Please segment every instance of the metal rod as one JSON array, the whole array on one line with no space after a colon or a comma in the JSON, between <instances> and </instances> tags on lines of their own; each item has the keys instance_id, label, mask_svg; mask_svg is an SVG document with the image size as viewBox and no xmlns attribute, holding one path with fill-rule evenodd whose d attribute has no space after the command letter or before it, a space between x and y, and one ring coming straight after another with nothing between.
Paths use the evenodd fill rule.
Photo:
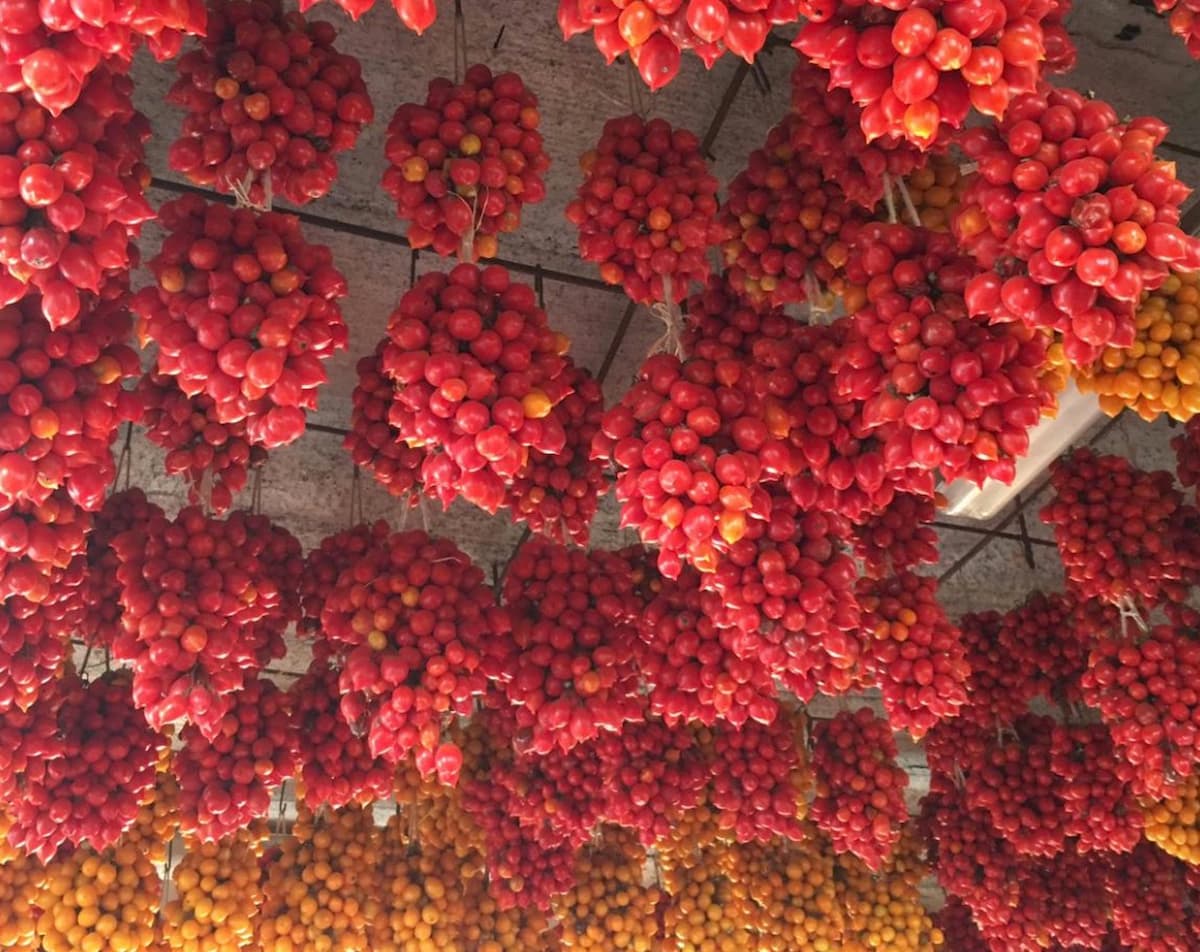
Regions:
<instances>
[{"instance_id":1,"label":"metal rod","mask_svg":"<svg viewBox=\"0 0 1200 952\"><path fill-rule=\"evenodd\" d=\"M596 376L597 383L603 384L614 362L627 331L632 321L637 305L631 300L627 305L601 364Z\"/></svg>"},{"instance_id":2,"label":"metal rod","mask_svg":"<svg viewBox=\"0 0 1200 952\"><path fill-rule=\"evenodd\" d=\"M934 522L932 525L934 529L959 532L967 534L1018 542L1024 542L1020 534L973 526L968 526L945 522ZM1051 540L1030 536L1028 541L1032 546L1051 547L1056 547L1057 543Z\"/></svg>"},{"instance_id":3,"label":"metal rod","mask_svg":"<svg viewBox=\"0 0 1200 952\"><path fill-rule=\"evenodd\" d=\"M719 104L712 121L701 142L700 150L702 154L709 156L711 147L714 143L731 109L743 83L751 68L748 62L741 60Z\"/></svg>"},{"instance_id":4,"label":"metal rod","mask_svg":"<svg viewBox=\"0 0 1200 952\"><path fill-rule=\"evenodd\" d=\"M287 211L304 223L331 231L407 248L411 248L406 236L299 210ZM615 294L625 293L619 286L611 285L597 278L592 278L544 267L540 270L544 278L564 284ZM224 195L193 185L155 177L151 181L151 187L164 191L180 194L198 194L210 201L233 204L233 197ZM487 259L487 263L499 265L513 271L533 275L537 273L538 265L498 257Z\"/></svg>"}]
</instances>

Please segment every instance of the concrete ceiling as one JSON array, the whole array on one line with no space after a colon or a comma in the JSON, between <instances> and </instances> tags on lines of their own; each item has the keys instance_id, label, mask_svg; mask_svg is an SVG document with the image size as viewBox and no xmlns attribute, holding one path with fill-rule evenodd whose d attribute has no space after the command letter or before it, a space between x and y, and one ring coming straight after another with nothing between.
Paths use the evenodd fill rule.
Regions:
<instances>
[{"instance_id":1,"label":"concrete ceiling","mask_svg":"<svg viewBox=\"0 0 1200 952\"><path fill-rule=\"evenodd\" d=\"M453 22L448 1L437 24L421 39L401 27L389 4L382 0L355 25L330 3L320 4L309 16L325 16L343 29L337 47L360 58L377 114L353 153L341 156L339 180L330 195L305 210L336 223L333 227L308 227L308 239L329 244L351 287L343 308L350 328L350 348L331 362L331 379L310 422L334 429L347 426L357 358L372 351L409 276L410 254L401 244L361 235L364 229L401 236L390 199L380 187L385 125L399 102L423 99L428 79L453 72ZM540 98L546 145L552 160L546 202L525 209L522 229L501 242L503 258L594 278L594 271L575 256L575 232L562 217L578 183L577 156L597 142L604 119L630 111L629 74L624 66L607 67L589 37L563 43L555 25L554 0L464 0L470 61L518 71ZM1145 4L1123 0L1078 0L1068 25L1080 49L1078 71L1064 80L1111 101L1125 114L1157 113L1172 125L1168 155L1179 162L1181 178L1200 184L1200 67ZM709 73L688 55L677 79L658 95L641 92L652 113L703 135L713 129L711 159L721 182L728 182L786 108L793 52L783 45L760 59L761 69L748 73L727 56ZM951 614L1017 605L1034 587L1061 588L1061 572L1054 548L1036 542L1052 538L1035 516L1041 499L1034 493L1026 508L1030 548L1020 540L1021 520L1010 510L992 523L1019 538L984 538L971 531L941 530L943 597ZM311 429L295 445L272 453L262 475L262 510L310 546L348 524L353 468L337 434ZM574 358L595 373L618 340L604 386L609 402L620 396L661 327L639 307L619 338L627 302L622 293L545 281L545 299L551 322L571 337ZM182 117L164 101L174 68L143 57L135 66L138 107L152 119L151 166L159 180L150 197L156 204L171 198L170 183L180 181L164 158ZM451 538L483 566L504 565L521 534L521 528L460 503L444 514L429 505L425 514L431 531ZM1125 454L1145 468L1173 468L1168 427L1126 417L1099 434L1098 449ZM161 453L140 438L134 438L132 480L171 511L184 501L183 485L162 473ZM607 498L593 533L594 545L612 548L634 540L616 529L615 505ZM367 518L401 519L396 502L364 478L363 504ZM296 644L275 670L283 682L309 662L304 645ZM922 790L919 750L909 747L905 758L914 772L914 795ZM143 240L144 258L154 254L159 236L152 226ZM420 256L418 272L443 266L432 254ZM738 83L727 115L718 112L733 82Z\"/></svg>"}]
</instances>

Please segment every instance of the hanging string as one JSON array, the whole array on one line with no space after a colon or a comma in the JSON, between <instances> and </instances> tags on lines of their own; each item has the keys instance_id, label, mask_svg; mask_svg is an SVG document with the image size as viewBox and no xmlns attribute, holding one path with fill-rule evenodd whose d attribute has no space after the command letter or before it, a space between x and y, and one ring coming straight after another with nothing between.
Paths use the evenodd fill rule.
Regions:
<instances>
[{"instance_id":1,"label":"hanging string","mask_svg":"<svg viewBox=\"0 0 1200 952\"><path fill-rule=\"evenodd\" d=\"M682 331L683 322L681 311L674 298L672 279L668 276L662 276L663 300L650 306L650 312L664 324L664 332L651 346L648 354L666 353L683 358Z\"/></svg>"},{"instance_id":2,"label":"hanging string","mask_svg":"<svg viewBox=\"0 0 1200 952\"><path fill-rule=\"evenodd\" d=\"M425 497L422 495L418 495L418 505L423 529L426 534L430 534L430 528L428 512Z\"/></svg>"},{"instance_id":3,"label":"hanging string","mask_svg":"<svg viewBox=\"0 0 1200 952\"><path fill-rule=\"evenodd\" d=\"M467 67L467 37L465 21L461 0L455 0L454 27L454 60L455 82L460 84L463 80Z\"/></svg>"},{"instance_id":4,"label":"hanging string","mask_svg":"<svg viewBox=\"0 0 1200 952\"><path fill-rule=\"evenodd\" d=\"M269 170L261 180L262 184L263 198L262 202L255 202L252 197L252 193L256 180L256 172L251 168L241 182L231 181L227 183L235 199L235 205L239 208L247 208L259 213L264 213L272 211L273 195L272 179Z\"/></svg>"},{"instance_id":5,"label":"hanging string","mask_svg":"<svg viewBox=\"0 0 1200 952\"><path fill-rule=\"evenodd\" d=\"M417 274L417 263L420 249L412 248L410 255L409 284L409 290L415 286Z\"/></svg>"},{"instance_id":6,"label":"hanging string","mask_svg":"<svg viewBox=\"0 0 1200 952\"><path fill-rule=\"evenodd\" d=\"M470 212L471 223L462 237L459 252L459 261L465 263L472 263L476 260L475 241L477 230L482 223L483 213L479 205L478 190L470 203L456 192L452 193L467 206Z\"/></svg>"},{"instance_id":7,"label":"hanging string","mask_svg":"<svg viewBox=\"0 0 1200 952\"><path fill-rule=\"evenodd\" d=\"M262 492L262 468L257 468L254 472L251 497L251 513L255 515L261 514Z\"/></svg>"},{"instance_id":8,"label":"hanging string","mask_svg":"<svg viewBox=\"0 0 1200 952\"><path fill-rule=\"evenodd\" d=\"M905 209L914 227L922 228L923 224L913 201L909 190L905 181L902 177L898 177L895 181Z\"/></svg>"},{"instance_id":9,"label":"hanging string","mask_svg":"<svg viewBox=\"0 0 1200 952\"><path fill-rule=\"evenodd\" d=\"M126 425L124 441L118 459L115 483L121 482L123 474L123 490L129 490L131 483L131 441L133 424L129 421Z\"/></svg>"},{"instance_id":10,"label":"hanging string","mask_svg":"<svg viewBox=\"0 0 1200 952\"><path fill-rule=\"evenodd\" d=\"M349 515L348 528L352 528L356 525L364 522L361 481L359 468L355 465L352 472L352 481L349 502Z\"/></svg>"},{"instance_id":11,"label":"hanging string","mask_svg":"<svg viewBox=\"0 0 1200 952\"><path fill-rule=\"evenodd\" d=\"M536 263L534 273L534 285L539 309L545 310L544 283L543 273L541 263Z\"/></svg>"},{"instance_id":12,"label":"hanging string","mask_svg":"<svg viewBox=\"0 0 1200 952\"><path fill-rule=\"evenodd\" d=\"M892 179L889 173L884 173L883 179L884 189L884 195L883 195L889 223L897 223L898 219L892 187Z\"/></svg>"},{"instance_id":13,"label":"hanging string","mask_svg":"<svg viewBox=\"0 0 1200 952\"><path fill-rule=\"evenodd\" d=\"M1116 604L1122 623L1123 630L1126 636L1130 635L1129 627L1131 623L1144 634L1149 630L1147 623L1130 595L1126 594Z\"/></svg>"},{"instance_id":14,"label":"hanging string","mask_svg":"<svg viewBox=\"0 0 1200 952\"><path fill-rule=\"evenodd\" d=\"M632 113L644 119L648 111L642 91L643 87L631 58L626 63L627 93Z\"/></svg>"}]
</instances>

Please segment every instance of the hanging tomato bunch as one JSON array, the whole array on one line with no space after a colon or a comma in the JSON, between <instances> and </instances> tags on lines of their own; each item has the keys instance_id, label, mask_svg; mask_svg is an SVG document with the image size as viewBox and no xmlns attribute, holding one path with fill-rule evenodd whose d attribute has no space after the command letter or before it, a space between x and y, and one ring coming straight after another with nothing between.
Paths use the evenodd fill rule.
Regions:
<instances>
[{"instance_id":1,"label":"hanging tomato bunch","mask_svg":"<svg viewBox=\"0 0 1200 952\"><path fill-rule=\"evenodd\" d=\"M306 553L299 589L302 617L298 633L316 638L333 640L330 634L322 630L321 619L327 598L337 584L342 572L353 567L356 562L378 546L385 545L391 530L386 520L378 520L371 524L362 523L322 539L318 546ZM314 654L325 649L318 644L314 649Z\"/></svg>"},{"instance_id":2,"label":"hanging tomato bunch","mask_svg":"<svg viewBox=\"0 0 1200 952\"><path fill-rule=\"evenodd\" d=\"M1054 527L1055 537L1071 588L1081 597L1099 599L1115 604L1135 598L1151 606L1166 597L1179 601L1177 594L1189 557L1178 529L1192 507L1185 505L1168 471L1141 471L1121 456L1098 456L1085 447L1052 463L1051 484L1056 495L1041 510L1042 521Z\"/></svg>"},{"instance_id":3,"label":"hanging tomato bunch","mask_svg":"<svg viewBox=\"0 0 1200 952\"><path fill-rule=\"evenodd\" d=\"M636 624L641 641L636 653L639 673L646 688L649 711L671 727L694 721L711 727L719 718L737 726L751 718L767 724L779 714L772 671L758 657L743 658L733 651L737 630L721 629L703 609L700 574L693 568L685 565L676 580L663 577L657 572L650 551L640 547L625 553L631 561L643 604Z\"/></svg>"},{"instance_id":4,"label":"hanging tomato bunch","mask_svg":"<svg viewBox=\"0 0 1200 952\"><path fill-rule=\"evenodd\" d=\"M1200 705L1192 688L1200 662L1200 642L1190 630L1157 624L1146 632L1130 635L1107 634L1094 642L1088 669L1081 678L1084 701L1099 710L1119 755L1118 776L1140 796L1158 797L1171 793L1179 781L1192 775L1200 758L1194 711Z\"/></svg>"},{"instance_id":5,"label":"hanging tomato bunch","mask_svg":"<svg viewBox=\"0 0 1200 952\"><path fill-rule=\"evenodd\" d=\"M55 6L22 0L6 6L4 28L0 33L0 51L3 55L0 84L10 92L28 88L37 103L56 117L75 103L94 74L105 75L110 67L124 73L143 39L159 62L178 55L185 34L203 35L207 21L202 0L190 0L154 5L125 0L110 3Z\"/></svg>"},{"instance_id":6,"label":"hanging tomato bunch","mask_svg":"<svg viewBox=\"0 0 1200 952\"><path fill-rule=\"evenodd\" d=\"M1055 400L1039 374L1046 361L1046 338L1008 323L990 326L969 316L962 295L976 269L956 251L953 237L899 224L871 224L859 233L852 273L861 268L868 280L868 303L854 314L835 375L842 397L864 401L864 424L881 439L884 460L889 469L939 470L946 481L965 477L979 484L989 478L1011 483L1017 461L1029 451L1029 430L1040 422L1042 410Z\"/></svg>"},{"instance_id":7,"label":"hanging tomato bunch","mask_svg":"<svg viewBox=\"0 0 1200 952\"><path fill-rule=\"evenodd\" d=\"M1195 336L1200 320L1200 272L1171 273L1160 289L1142 298L1135 316L1135 339L1129 348L1106 347L1096 362L1089 366L1078 368L1075 378L1081 391L1098 393L1100 407L1112 417L1128 406L1149 423L1165 412L1174 420L1187 423L1200 409L1200 339Z\"/></svg>"},{"instance_id":8,"label":"hanging tomato bunch","mask_svg":"<svg viewBox=\"0 0 1200 952\"><path fill-rule=\"evenodd\" d=\"M133 301L142 335L158 344L156 373L174 378L179 389L191 398L202 393L212 399L218 423L244 422L250 442L268 448L290 444L303 433L307 410L316 408L316 390L328 377L322 363L346 346L347 332L337 301L347 293L344 277L334 268L328 247L306 243L297 218L279 213L261 214L207 202L190 193L164 205L160 213L168 234L150 265L158 285L139 292Z\"/></svg>"},{"instance_id":9,"label":"hanging tomato bunch","mask_svg":"<svg viewBox=\"0 0 1200 952\"><path fill-rule=\"evenodd\" d=\"M1055 792L1064 813L1063 826L1066 837L1074 837L1076 849L1081 853L1097 852L1124 853L1132 851L1141 840L1144 825L1141 811L1128 782L1122 778L1119 758L1108 730L1103 724L1070 724L1055 726L1051 742L1051 769L1058 780Z\"/></svg>"},{"instance_id":10,"label":"hanging tomato bunch","mask_svg":"<svg viewBox=\"0 0 1200 952\"><path fill-rule=\"evenodd\" d=\"M383 370L397 386L388 421L403 441L425 452L420 476L426 492L439 498L446 507L458 494L491 513L504 504L507 488L526 465L531 449L553 454L565 447L566 435L551 409L567 395L565 339L552 330L531 286L514 282L504 268L460 264L448 273L424 274L404 296L389 319L389 344L383 352Z\"/></svg>"},{"instance_id":11,"label":"hanging tomato bunch","mask_svg":"<svg viewBox=\"0 0 1200 952\"><path fill-rule=\"evenodd\" d=\"M197 184L242 196L250 203L270 207L273 192L299 205L327 195L338 173L334 155L353 148L363 127L373 119L373 110L357 59L334 50L335 28L326 21L307 22L300 13L284 14L279 0L232 0L210 6L207 32L201 46L179 59L178 78L166 98L186 111L181 135L168 151L169 166Z\"/></svg>"},{"instance_id":12,"label":"hanging tomato bunch","mask_svg":"<svg viewBox=\"0 0 1200 952\"><path fill-rule=\"evenodd\" d=\"M643 363L636 382L617 405L606 412L592 454L613 461L617 468L616 495L622 506L622 524L637 528L643 542L659 548L658 569L669 578L676 577L685 561L707 573L715 570L718 553L745 535L749 518L769 519L769 499L759 481L781 478L792 467L792 455L781 437L786 436L786 420L777 436L764 419L765 409L741 385L748 367L744 361L731 360L717 363L697 358L682 360L670 354L654 354Z\"/></svg>"},{"instance_id":13,"label":"hanging tomato bunch","mask_svg":"<svg viewBox=\"0 0 1200 952\"><path fill-rule=\"evenodd\" d=\"M40 293L41 312L52 327L59 328L76 319L88 303L119 294L123 280L137 260L131 241L154 214L142 193L148 181L143 145L149 134L149 122L132 107L130 79L101 69L89 79L76 104L57 117L32 101L32 93L0 92L0 205L5 226L0 248L0 304L10 304L31 293Z\"/></svg>"},{"instance_id":14,"label":"hanging tomato bunch","mask_svg":"<svg viewBox=\"0 0 1200 952\"><path fill-rule=\"evenodd\" d=\"M254 940L256 920L263 900L261 855L267 835L267 823L260 820L215 842L191 837L186 841L184 854L171 873L177 895L163 907L161 922L164 944L171 950L187 950L191 943L210 944L224 950L248 947Z\"/></svg>"},{"instance_id":15,"label":"hanging tomato bunch","mask_svg":"<svg viewBox=\"0 0 1200 952\"><path fill-rule=\"evenodd\" d=\"M303 785L303 800L308 807L315 810L327 805L338 808L351 804L385 800L392 794L394 770L382 759L371 755L366 740L355 733L340 713L340 671L325 658L319 644L306 674L295 682L288 691L291 714L297 726L298 744L298 778Z\"/></svg>"},{"instance_id":16,"label":"hanging tomato bunch","mask_svg":"<svg viewBox=\"0 0 1200 952\"><path fill-rule=\"evenodd\" d=\"M609 64L627 51L643 80L651 90L658 90L676 78L683 50L692 50L709 69L727 51L751 63L765 44L772 27L795 22L800 17L801 0L707 0L684 3L657 3L652 0L583 2L579 0L559 0L558 23L564 39L593 30L594 42Z\"/></svg>"},{"instance_id":17,"label":"hanging tomato bunch","mask_svg":"<svg viewBox=\"0 0 1200 952\"><path fill-rule=\"evenodd\" d=\"M138 416L137 399L122 389L122 383L138 373L138 355L126 343L131 326L126 315L115 306L98 305L71 325L54 330L42 319L36 293L0 311L0 512L18 503L40 505L62 486L75 504L90 511L100 508L106 488L116 476L111 446L121 424Z\"/></svg>"},{"instance_id":18,"label":"hanging tomato bunch","mask_svg":"<svg viewBox=\"0 0 1200 952\"><path fill-rule=\"evenodd\" d=\"M879 577L925 564L934 564L938 561L937 532L932 526L937 515L934 500L899 492L885 509L853 529L855 555L862 561L868 573Z\"/></svg>"},{"instance_id":19,"label":"hanging tomato bunch","mask_svg":"<svg viewBox=\"0 0 1200 952\"><path fill-rule=\"evenodd\" d=\"M937 580L904 571L884 580L860 579L858 595L864 612L864 627L872 636L865 647L865 666L881 689L885 708L893 729L905 729L918 739L939 720L954 717L967 701L966 683L969 673L960 630L949 621L937 598Z\"/></svg>"},{"instance_id":20,"label":"hanging tomato bunch","mask_svg":"<svg viewBox=\"0 0 1200 952\"><path fill-rule=\"evenodd\" d=\"M723 232L723 255L732 287L757 305L779 306L806 301L820 307L824 290L836 288L849 255L849 245L867 214L849 202L837 178L826 177L817 156L808 154L805 136L806 117L801 113L791 113L770 131L765 146L751 153L746 168L732 181L720 219Z\"/></svg>"},{"instance_id":21,"label":"hanging tomato bunch","mask_svg":"<svg viewBox=\"0 0 1200 952\"><path fill-rule=\"evenodd\" d=\"M529 745L544 755L557 747L565 751L606 731L619 731L625 722L642 717L634 655L637 607L627 563L615 553L569 549L546 540L533 538L523 544L513 557L504 581L504 599L512 618L512 647L502 660L503 692L515 706L518 730L530 732Z\"/></svg>"},{"instance_id":22,"label":"hanging tomato bunch","mask_svg":"<svg viewBox=\"0 0 1200 952\"><path fill-rule=\"evenodd\" d=\"M848 89L862 110L861 127L868 141L889 134L904 138L923 150L931 147L944 129L960 129L972 107L989 117L1004 118L1013 96L1034 91L1045 51L1042 23L1050 4L1029 2L982 4L969 0L942 0L922 6L878 0L851 0L835 3L824 0L804 0L799 9L809 19L792 44L815 64L830 71L830 86Z\"/></svg>"},{"instance_id":23,"label":"hanging tomato bunch","mask_svg":"<svg viewBox=\"0 0 1200 952\"><path fill-rule=\"evenodd\" d=\"M215 401L206 394L200 393L190 396L178 388L173 377L162 374L145 374L139 382L136 393L142 404L140 422L148 441L165 450L164 469L169 475L182 475L187 481L189 503L209 505L217 514L226 512L232 506L234 495L245 488L251 467L257 467L266 461L266 452L261 446L251 443L248 437L246 420L222 421Z\"/></svg>"},{"instance_id":24,"label":"hanging tomato bunch","mask_svg":"<svg viewBox=\"0 0 1200 952\"><path fill-rule=\"evenodd\" d=\"M842 549L847 530L845 522L820 511L801 512L789 496L772 487L768 520L750 518L744 536L731 544L712 572L701 576L702 608L720 627L733 630L733 647L738 656L758 662L802 700L809 701L817 690L834 695L846 692L857 679L862 654L857 633L860 623L859 608L854 588L857 571L852 558Z\"/></svg>"},{"instance_id":25,"label":"hanging tomato bunch","mask_svg":"<svg viewBox=\"0 0 1200 952\"><path fill-rule=\"evenodd\" d=\"M845 88L829 87L830 73L801 58L792 72L791 110L804 120L790 125L792 147L797 154L819 157L824 177L835 181L848 199L872 211L891 187L892 181L910 176L928 162L927 155L901 137L888 133L868 141L861 127L862 111Z\"/></svg>"},{"instance_id":26,"label":"hanging tomato bunch","mask_svg":"<svg viewBox=\"0 0 1200 952\"><path fill-rule=\"evenodd\" d=\"M183 745L175 754L173 766L180 787L179 804L182 833L207 841L218 841L268 814L273 790L295 774L297 729L287 705L287 696L271 682L252 678L239 690L210 740L193 724L186 725L181 735Z\"/></svg>"},{"instance_id":27,"label":"hanging tomato bunch","mask_svg":"<svg viewBox=\"0 0 1200 952\"><path fill-rule=\"evenodd\" d=\"M838 852L851 852L875 872L881 868L900 838L901 828L908 815L903 793L908 783L907 774L897 764L897 747L888 722L876 717L868 706L854 711L842 711L831 720L814 722L812 764L817 793L811 806L811 817L814 823L829 836Z\"/></svg>"},{"instance_id":28,"label":"hanging tomato bunch","mask_svg":"<svg viewBox=\"0 0 1200 952\"><path fill-rule=\"evenodd\" d=\"M696 808L700 803L712 770L695 736L686 725L668 726L660 720L648 720L624 725L620 732L603 734L589 746L601 763L605 798L603 813L605 821L636 830L643 845L648 847L668 834L673 818L680 812Z\"/></svg>"},{"instance_id":29,"label":"hanging tomato bunch","mask_svg":"<svg viewBox=\"0 0 1200 952\"><path fill-rule=\"evenodd\" d=\"M149 524L165 522L165 514L161 508L148 500L141 488L132 488L110 494L95 518L94 528L87 538L86 573L80 592L85 612L78 631L89 644L111 650L122 629L121 585L118 575L121 561L112 547L113 541L121 534Z\"/></svg>"},{"instance_id":30,"label":"hanging tomato bunch","mask_svg":"<svg viewBox=\"0 0 1200 952\"><path fill-rule=\"evenodd\" d=\"M83 552L92 523L91 515L72 502L66 489L60 488L41 504L17 504L6 511L0 510L0 598L9 599L18 596L35 606L54 600L72 560Z\"/></svg>"},{"instance_id":31,"label":"hanging tomato bunch","mask_svg":"<svg viewBox=\"0 0 1200 952\"><path fill-rule=\"evenodd\" d=\"M299 566L299 545L290 535L261 518L236 511L223 521L206 516L196 507L187 507L172 521L154 513L149 521L116 536L110 544L117 555L123 630L113 644L113 656L134 666L133 699L156 729L183 717L209 739L215 738L244 687L270 659L284 655L283 631L299 614L294 594Z\"/></svg>"},{"instance_id":32,"label":"hanging tomato bunch","mask_svg":"<svg viewBox=\"0 0 1200 952\"><path fill-rule=\"evenodd\" d=\"M62 740L51 755L29 760L15 778L21 794L4 805L13 822L8 842L47 862L65 843L80 847L85 841L99 851L114 845L136 819L142 797L153 789L162 741L132 702L129 674L118 671L85 685L73 676L42 702L40 716L56 722Z\"/></svg>"},{"instance_id":33,"label":"hanging tomato bunch","mask_svg":"<svg viewBox=\"0 0 1200 952\"><path fill-rule=\"evenodd\" d=\"M462 759L457 745L441 738L452 717L470 715L475 698L482 695L491 676L486 656L509 637L509 613L496 605L494 594L484 583L482 571L452 543L417 531L394 533L374 545L341 572L326 598L320 621L323 637L348 649L340 678L341 714L352 727L365 732L369 754L396 765L412 752L422 776L437 775L444 784L455 785Z\"/></svg>"},{"instance_id":34,"label":"hanging tomato bunch","mask_svg":"<svg viewBox=\"0 0 1200 952\"><path fill-rule=\"evenodd\" d=\"M605 412L601 383L568 358L561 381L568 394L550 410L550 416L562 429L566 441L559 452L551 453L531 448L525 465L513 479L508 502L514 521L524 522L531 530L560 543L587 544L592 521L599 507L600 497L608 491L608 480L602 462L591 458L591 449Z\"/></svg>"},{"instance_id":35,"label":"hanging tomato bunch","mask_svg":"<svg viewBox=\"0 0 1200 952\"><path fill-rule=\"evenodd\" d=\"M785 711L770 724L766 725L750 720L738 727L719 722L711 731L711 761L714 767L707 798L716 812L719 828L729 833L739 842L768 841L776 837L796 841L804 838L802 822L807 808L806 799L811 779L802 744L802 718Z\"/></svg>"},{"instance_id":36,"label":"hanging tomato bunch","mask_svg":"<svg viewBox=\"0 0 1200 952\"><path fill-rule=\"evenodd\" d=\"M75 594L57 583L55 593L39 604L19 595L9 595L4 602L5 611L0 614L0 714L16 709L22 711L29 710L60 674L68 651L70 635L74 632L78 614Z\"/></svg>"},{"instance_id":37,"label":"hanging tomato bunch","mask_svg":"<svg viewBox=\"0 0 1200 952\"><path fill-rule=\"evenodd\" d=\"M1196 913L1195 884L1190 881L1191 872L1185 864L1169 856L1149 843L1143 843L1132 853L1113 863L1108 882L1112 921L1117 936L1126 947L1187 952L1194 947L1195 930L1188 934Z\"/></svg>"},{"instance_id":38,"label":"hanging tomato bunch","mask_svg":"<svg viewBox=\"0 0 1200 952\"><path fill-rule=\"evenodd\" d=\"M402 103L388 126L385 153L388 165L383 177L383 186L396 202L398 218L409 223L407 239L413 249L431 247L438 255L470 261L497 256L498 236L518 229L523 205L540 203L547 195L543 176L549 165L539 127L538 100L515 72L494 75L484 64L469 66L462 84L440 77L431 81L425 103Z\"/></svg>"},{"instance_id":39,"label":"hanging tomato bunch","mask_svg":"<svg viewBox=\"0 0 1200 952\"><path fill-rule=\"evenodd\" d=\"M960 243L989 270L973 278L965 297L972 314L1012 319L1062 332L1066 357L1080 367L1094 361L1106 346L1128 348L1135 342L1134 312L1144 290L1160 288L1171 269L1200 270L1200 240L1185 235L1179 228L1180 207L1190 190L1175 178L1173 165L1158 160L1154 152L1168 133L1164 122L1148 117L1121 123L1113 107L1068 89L1048 88L1019 97L998 126L970 130L959 139L963 149L979 166L979 177L968 190L953 226ZM992 269L998 260L1007 276Z\"/></svg>"},{"instance_id":40,"label":"hanging tomato bunch","mask_svg":"<svg viewBox=\"0 0 1200 952\"><path fill-rule=\"evenodd\" d=\"M409 445L389 422L389 413L395 393L394 385L384 372L383 361L389 341L385 338L376 345L374 352L360 358L356 366L358 378L352 394L353 406L349 431L344 439L343 445L356 465L364 468L393 496L415 502L414 496L424 455L420 448Z\"/></svg>"},{"instance_id":41,"label":"hanging tomato bunch","mask_svg":"<svg viewBox=\"0 0 1200 952\"><path fill-rule=\"evenodd\" d=\"M791 367L789 390L793 390L787 406L790 427L789 440L808 464L786 482L789 492L800 509L833 512L853 522L862 522L887 507L897 491L933 498L934 490L933 472L913 467L905 469L887 466L880 442L866 427L863 402L842 396L833 372L841 358L849 330L848 321L840 319L831 325L806 325L797 332L798 349Z\"/></svg>"},{"instance_id":42,"label":"hanging tomato bunch","mask_svg":"<svg viewBox=\"0 0 1200 952\"><path fill-rule=\"evenodd\" d=\"M582 259L597 263L604 282L622 285L627 295L637 303L679 303L687 297L689 281L706 282L710 269L706 250L720 240L720 230L716 222L718 182L709 170L696 135L685 129L674 129L663 120L631 115L607 120L599 144L580 158L584 181L566 211L567 218L579 231L579 249Z\"/></svg>"},{"instance_id":43,"label":"hanging tomato bunch","mask_svg":"<svg viewBox=\"0 0 1200 952\"><path fill-rule=\"evenodd\" d=\"M1172 33L1184 40L1192 57L1200 61L1200 4L1195 0L1155 0L1155 7L1160 14L1169 14L1169 23Z\"/></svg>"}]
</instances>

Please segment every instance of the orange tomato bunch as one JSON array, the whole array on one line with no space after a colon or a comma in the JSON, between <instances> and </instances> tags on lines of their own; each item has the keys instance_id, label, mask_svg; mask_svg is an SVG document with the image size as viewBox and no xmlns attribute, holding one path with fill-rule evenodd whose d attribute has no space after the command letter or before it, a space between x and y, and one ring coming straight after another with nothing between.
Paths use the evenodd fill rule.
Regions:
<instances>
[{"instance_id":1,"label":"orange tomato bunch","mask_svg":"<svg viewBox=\"0 0 1200 952\"><path fill-rule=\"evenodd\" d=\"M263 896L259 860L267 833L266 822L260 821L246 829L242 829L218 842L189 841L184 856L172 874L177 896L166 905L162 919L163 942L167 949L183 952L235 952L254 942L256 920Z\"/></svg>"},{"instance_id":2,"label":"orange tomato bunch","mask_svg":"<svg viewBox=\"0 0 1200 952\"><path fill-rule=\"evenodd\" d=\"M301 805L292 834L284 839L277 855L271 854L257 934L261 952L363 952L370 948L368 928L379 912L374 878L379 856L379 836L370 807L351 806L323 811L318 817Z\"/></svg>"},{"instance_id":3,"label":"orange tomato bunch","mask_svg":"<svg viewBox=\"0 0 1200 952\"><path fill-rule=\"evenodd\" d=\"M1200 409L1200 272L1172 273L1160 288L1144 296L1135 318L1136 336L1129 348L1106 347L1097 361L1078 371L1076 380L1081 390L1097 394L1101 408L1112 417L1128 407L1148 422L1165 413L1179 422L1189 421Z\"/></svg>"}]
</instances>

